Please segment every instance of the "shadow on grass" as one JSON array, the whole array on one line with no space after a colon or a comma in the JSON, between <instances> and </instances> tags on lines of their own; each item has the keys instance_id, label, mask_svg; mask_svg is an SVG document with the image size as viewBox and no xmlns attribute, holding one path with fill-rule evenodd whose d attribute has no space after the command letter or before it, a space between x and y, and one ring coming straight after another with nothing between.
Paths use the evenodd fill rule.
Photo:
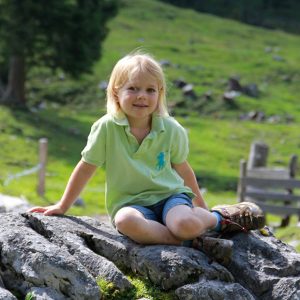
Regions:
<instances>
[{"instance_id":1,"label":"shadow on grass","mask_svg":"<svg viewBox=\"0 0 300 300\"><path fill-rule=\"evenodd\" d=\"M234 191L234 193L237 189L237 186L238 178L233 176L221 176L218 174L210 172L206 172L204 171L201 175L201 176L196 175L197 180L199 185L200 186L209 190L210 191L215 192Z\"/></svg>"},{"instance_id":2,"label":"shadow on grass","mask_svg":"<svg viewBox=\"0 0 300 300\"><path fill-rule=\"evenodd\" d=\"M80 154L86 143L90 128L93 122L102 115L100 111L98 116L92 114L90 118L91 122L87 120L83 121L71 116L60 116L57 111L45 111L41 113L33 113L28 111L18 110L12 110L12 113L18 122L14 127L14 131L25 138L28 137L38 142L39 138L46 137L49 142L48 147L49 155L60 160L64 161L68 164L75 165L81 157ZM237 187L237 177L232 176L220 176L219 174L211 172L203 172L197 179L200 186L215 192L224 191L236 191ZM32 132L32 136L28 136L23 132L22 127L25 123L35 129Z\"/></svg>"},{"instance_id":3,"label":"shadow on grass","mask_svg":"<svg viewBox=\"0 0 300 300\"><path fill-rule=\"evenodd\" d=\"M37 141L41 138L48 138L48 149L49 155L58 159L66 161L69 164L75 164L81 158L80 154L86 143L90 128L93 122L97 120L97 118L101 117L101 113L99 111L99 116L94 118L91 115L91 121L82 121L70 116L59 116L58 111L53 111L38 113L34 113L24 110L11 110L12 114L18 122L13 130L18 131L18 135L21 135L25 138L30 138ZM25 123L33 128L32 134L29 136L23 132L22 127Z\"/></svg>"}]
</instances>

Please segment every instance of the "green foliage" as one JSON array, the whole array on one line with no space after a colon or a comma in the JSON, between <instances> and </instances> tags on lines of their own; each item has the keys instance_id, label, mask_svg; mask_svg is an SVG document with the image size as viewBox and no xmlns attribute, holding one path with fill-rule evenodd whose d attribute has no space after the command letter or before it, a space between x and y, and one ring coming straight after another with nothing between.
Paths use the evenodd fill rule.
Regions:
<instances>
[{"instance_id":1,"label":"green foliage","mask_svg":"<svg viewBox=\"0 0 300 300\"><path fill-rule=\"evenodd\" d=\"M33 293L29 292L31 293L26 294L25 299L26 300L33 300L34 298L34 297Z\"/></svg>"},{"instance_id":2,"label":"green foliage","mask_svg":"<svg viewBox=\"0 0 300 300\"><path fill-rule=\"evenodd\" d=\"M124 292L120 292L115 286L112 282L109 282L102 278L98 278L97 281L98 285L100 288L102 296L102 299L116 299L114 300L120 299L124 299L121 297L125 297ZM127 291L126 293L128 293Z\"/></svg>"},{"instance_id":3,"label":"green foliage","mask_svg":"<svg viewBox=\"0 0 300 300\"><path fill-rule=\"evenodd\" d=\"M108 30L106 24L109 19L117 13L118 0L96 0L92 1L74 0L56 0L46 2L29 0L17 1L1 0L0 5L0 102L11 106L26 107L25 84L27 71L33 66L42 65L57 70L62 70L75 78L79 78L82 73L90 72L93 64L101 55L101 43L106 36Z\"/></svg>"},{"instance_id":4,"label":"green foliage","mask_svg":"<svg viewBox=\"0 0 300 300\"><path fill-rule=\"evenodd\" d=\"M169 292L164 292L159 289L152 284L149 280L134 274L131 274L127 277L133 286L130 290L121 291L116 288L113 283L109 282L102 278L98 278L97 282L101 290L103 300L132 300L139 299L144 297L150 300L173 300L175 295L173 291Z\"/></svg>"},{"instance_id":5,"label":"green foliage","mask_svg":"<svg viewBox=\"0 0 300 300\"><path fill-rule=\"evenodd\" d=\"M235 19L249 24L261 26L269 28L278 28L299 34L300 32L300 25L299 21L300 13L300 5L298 0L277 1L255 0L250 1L244 0L237 1L231 0L213 0L209 1L189 0L161 0L161 1L173 4L181 7L192 8L198 11L213 14L227 18Z\"/></svg>"},{"instance_id":6,"label":"green foliage","mask_svg":"<svg viewBox=\"0 0 300 300\"><path fill-rule=\"evenodd\" d=\"M105 25L109 18L116 15L117 1L64 1L58 0L45 2L28 0L22 1L16 1L2 0L0 3L0 37L2 41L0 52L1 56L14 55L25 56L29 65L43 64L53 68L58 67L77 77L80 73L89 71L93 63L99 56L101 52L100 44L107 34L107 28Z\"/></svg>"}]
</instances>

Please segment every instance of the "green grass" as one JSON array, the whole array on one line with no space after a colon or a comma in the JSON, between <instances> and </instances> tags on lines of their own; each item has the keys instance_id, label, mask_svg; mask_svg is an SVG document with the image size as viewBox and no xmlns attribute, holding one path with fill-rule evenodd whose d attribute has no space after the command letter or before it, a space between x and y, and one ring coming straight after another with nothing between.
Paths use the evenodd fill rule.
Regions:
<instances>
[{"instance_id":1,"label":"green grass","mask_svg":"<svg viewBox=\"0 0 300 300\"><path fill-rule=\"evenodd\" d=\"M291 221L291 225L288 226L284 228L280 228L276 230L276 237L286 243L288 243L292 245L296 250L296 251L300 253L300 242L299 225L297 225L298 220L297 219L296 217L293 217Z\"/></svg>"},{"instance_id":2,"label":"green grass","mask_svg":"<svg viewBox=\"0 0 300 300\"><path fill-rule=\"evenodd\" d=\"M116 18L110 23L111 32L104 44L104 58L95 65L95 74L103 80L107 77L115 61L125 54L136 48L141 47L151 52L159 59L167 59L173 64L165 69L171 86L174 79L182 77L195 85L195 89L200 94L208 90L213 92L213 106L218 114L226 116L226 112L221 106L221 96L224 91L228 78L233 75L239 75L243 84L255 82L261 91L261 96L259 100L242 96L238 99L239 111L246 111L251 108L260 109L268 115L276 113L283 115L291 112L300 106L295 96L299 91L299 61L300 55L298 50L300 45L299 37L278 31L272 31L243 24L235 21L227 20L189 10L180 10L172 6L152 1L144 0L140 1L124 1L124 7ZM177 101L182 97L177 90L171 89L169 95L169 101ZM272 58L276 55L280 55L285 61L277 61ZM266 47L271 47L272 51L269 53L265 52ZM291 78L285 82L284 78ZM295 116L299 121L299 116Z\"/></svg>"},{"instance_id":3,"label":"green grass","mask_svg":"<svg viewBox=\"0 0 300 300\"><path fill-rule=\"evenodd\" d=\"M32 300L36 297L32 294L34 293L28 293L27 295L26 293L25 300Z\"/></svg>"},{"instance_id":4,"label":"green grass","mask_svg":"<svg viewBox=\"0 0 300 300\"><path fill-rule=\"evenodd\" d=\"M0 150L2 159L0 161L0 178L3 184L10 174L16 174L25 169L30 169L38 163L38 139L45 136L49 139L49 152L46 181L46 191L44 199L37 196L35 189L37 178L36 174L26 176L13 180L8 185L0 187L2 193L18 195L24 195L35 204L44 204L48 202L52 203L58 200L62 194L69 176L80 157L80 151L84 147L91 123L97 118L97 114L86 113L85 118L66 108L56 111L51 109L45 110L37 116L36 122L27 119L32 115L22 112L12 113L6 109L2 109L0 116L10 118L1 136L4 147ZM216 121L209 118L188 117L190 118L177 118L189 130L190 144L190 162L199 178L200 184L208 190L207 194L210 200L210 195L221 195L216 198L224 198L223 194L229 193L229 198L234 202L239 170L239 159L246 159L252 142L256 140L263 140L272 146L268 164L279 166L287 166L292 149L297 149L298 128L297 124L284 125L280 124L260 124L249 122L234 122L227 120L220 120ZM87 204L85 208L73 208L72 213L79 214L104 213L104 197L105 173L100 168L96 175L87 186L82 196ZM19 125L9 125L10 122Z\"/></svg>"},{"instance_id":5,"label":"green grass","mask_svg":"<svg viewBox=\"0 0 300 300\"><path fill-rule=\"evenodd\" d=\"M95 64L93 74L84 76L77 83L66 76L64 80L59 78L59 72L54 74L44 69L37 68L30 72L27 84L29 103L34 107L41 102L46 104L46 108L35 112L15 111L0 107L0 192L16 196L23 195L34 205L45 205L56 202L61 197L69 176L80 157L80 152L84 146L91 124L105 112L104 93L97 87L99 82L108 79L112 67L120 57L135 49L140 47L152 53L158 60L167 59L172 65L165 68L169 88L168 93L169 103L175 103L183 99L180 91L173 86L172 81L180 77L192 83L199 98L195 103L187 99L188 109L176 109L172 112L189 131L190 141L190 161L199 179L201 186L207 189L205 197L210 207L216 204L236 202L236 189L240 159L247 159L251 143L260 139L270 145L268 165L286 167L292 154L300 154L299 134L300 104L298 97L300 93L300 36L263 29L189 10L181 9L152 0L127 0L123 2L118 16L109 22L110 32L103 46L103 57ZM100 169L82 194L86 207L74 207L67 213L77 215L92 215L105 213L104 201L105 173ZM36 194L37 175L33 174L13 180L8 185L4 185L5 180L11 175L33 167L38 163L38 139L46 136L49 141L49 151L46 182L46 192L44 198ZM240 76L242 84L256 83L260 91L260 98L253 98L242 95L237 98L235 108L226 106L222 100L222 94L226 90L228 78L233 75ZM278 124L239 121L240 114L259 109L269 116L275 114L282 117L282 121ZM205 102L202 96L207 91L211 92L212 98ZM287 115L291 115L294 121L288 124L284 120ZM283 61L273 60L275 55L281 56ZM278 218L270 216L270 222L278 222ZM295 226L295 232L300 236L299 230ZM265 52L266 47L270 48L272 52ZM182 117L187 113L189 117Z\"/></svg>"},{"instance_id":6,"label":"green grass","mask_svg":"<svg viewBox=\"0 0 300 300\"><path fill-rule=\"evenodd\" d=\"M156 287L147 279L140 277L135 274L130 274L126 277L131 283L133 287L129 290L121 291L116 288L113 283L109 282L102 278L98 278L97 281L102 293L102 298L100 299L107 300L133 300L137 299L146 298L150 300L172 300L175 296L173 291L168 292L164 292L160 290L160 289Z\"/></svg>"}]
</instances>

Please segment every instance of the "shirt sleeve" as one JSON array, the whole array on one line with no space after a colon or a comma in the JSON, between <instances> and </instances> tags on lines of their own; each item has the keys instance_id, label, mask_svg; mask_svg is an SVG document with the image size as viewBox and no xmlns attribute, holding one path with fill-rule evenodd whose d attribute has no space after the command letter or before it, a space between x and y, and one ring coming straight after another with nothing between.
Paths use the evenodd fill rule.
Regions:
<instances>
[{"instance_id":1,"label":"shirt sleeve","mask_svg":"<svg viewBox=\"0 0 300 300\"><path fill-rule=\"evenodd\" d=\"M99 167L103 165L105 163L106 153L106 126L105 121L104 123L102 119L100 119L92 125L90 133L88 137L86 147L82 150L81 154L82 156L82 160L90 164L95 165Z\"/></svg>"},{"instance_id":2,"label":"shirt sleeve","mask_svg":"<svg viewBox=\"0 0 300 300\"><path fill-rule=\"evenodd\" d=\"M176 122L176 128L175 133L172 139L171 154L171 163L179 164L182 163L187 160L187 159L189 152L189 142L187 132L180 124Z\"/></svg>"}]
</instances>

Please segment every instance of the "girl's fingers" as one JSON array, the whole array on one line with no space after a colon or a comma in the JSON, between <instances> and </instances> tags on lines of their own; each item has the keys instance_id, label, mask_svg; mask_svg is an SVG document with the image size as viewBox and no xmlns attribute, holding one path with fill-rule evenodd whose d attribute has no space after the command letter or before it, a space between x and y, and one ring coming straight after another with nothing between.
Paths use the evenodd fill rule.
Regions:
<instances>
[{"instance_id":1,"label":"girl's fingers","mask_svg":"<svg viewBox=\"0 0 300 300\"><path fill-rule=\"evenodd\" d=\"M44 207L34 207L30 209L29 208L28 212L33 213L33 212L42 213L46 211L48 209Z\"/></svg>"},{"instance_id":2,"label":"girl's fingers","mask_svg":"<svg viewBox=\"0 0 300 300\"><path fill-rule=\"evenodd\" d=\"M34 207L27 211L30 213L42 213L46 216L57 215L65 214L64 213L61 209L61 208L54 206L50 206L46 207Z\"/></svg>"}]
</instances>

